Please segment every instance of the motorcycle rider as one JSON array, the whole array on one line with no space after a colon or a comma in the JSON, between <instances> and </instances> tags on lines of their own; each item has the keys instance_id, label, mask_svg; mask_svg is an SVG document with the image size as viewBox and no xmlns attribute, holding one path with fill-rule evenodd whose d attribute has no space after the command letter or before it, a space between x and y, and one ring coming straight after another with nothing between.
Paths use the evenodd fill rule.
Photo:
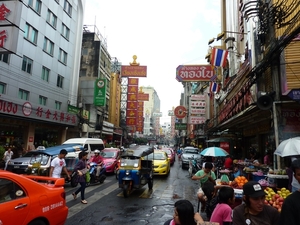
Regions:
<instances>
[{"instance_id":1,"label":"motorcycle rider","mask_svg":"<svg viewBox=\"0 0 300 225\"><path fill-rule=\"evenodd\" d=\"M100 154L100 151L96 149L94 152L95 155L92 157L91 162L93 162L97 163L96 174L96 180L99 180L99 177L102 166L104 162L103 163L103 158Z\"/></svg>"}]
</instances>

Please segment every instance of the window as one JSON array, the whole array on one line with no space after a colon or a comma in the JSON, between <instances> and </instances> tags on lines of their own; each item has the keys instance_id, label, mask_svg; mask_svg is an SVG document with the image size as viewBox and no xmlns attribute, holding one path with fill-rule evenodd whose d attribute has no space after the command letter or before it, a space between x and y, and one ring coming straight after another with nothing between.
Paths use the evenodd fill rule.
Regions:
<instances>
[{"instance_id":1,"label":"window","mask_svg":"<svg viewBox=\"0 0 300 225\"><path fill-rule=\"evenodd\" d=\"M58 75L57 78L57 87L63 88L63 83L64 77L63 77L60 75Z\"/></svg>"},{"instance_id":2,"label":"window","mask_svg":"<svg viewBox=\"0 0 300 225\"><path fill-rule=\"evenodd\" d=\"M63 23L62 24L62 28L61 33L63 37L65 37L68 41L69 39L70 29Z\"/></svg>"},{"instance_id":3,"label":"window","mask_svg":"<svg viewBox=\"0 0 300 225\"><path fill-rule=\"evenodd\" d=\"M45 106L47 101L47 97L41 96L40 94L39 99L39 103L40 105L44 105Z\"/></svg>"},{"instance_id":4,"label":"window","mask_svg":"<svg viewBox=\"0 0 300 225\"><path fill-rule=\"evenodd\" d=\"M67 64L67 53L63 50L60 48L59 50L59 54L58 59L59 61L65 64Z\"/></svg>"},{"instance_id":5,"label":"window","mask_svg":"<svg viewBox=\"0 0 300 225\"><path fill-rule=\"evenodd\" d=\"M0 83L0 94L5 94L6 92L6 84L1 82Z\"/></svg>"},{"instance_id":6,"label":"window","mask_svg":"<svg viewBox=\"0 0 300 225\"><path fill-rule=\"evenodd\" d=\"M72 14L72 5L66 0L64 2L64 10L70 17Z\"/></svg>"},{"instance_id":7,"label":"window","mask_svg":"<svg viewBox=\"0 0 300 225\"><path fill-rule=\"evenodd\" d=\"M22 69L24 71L30 74L31 74L33 62L34 61L30 59L25 56L23 56Z\"/></svg>"},{"instance_id":8,"label":"window","mask_svg":"<svg viewBox=\"0 0 300 225\"><path fill-rule=\"evenodd\" d=\"M54 48L54 43L47 38L45 36L44 40L43 51L44 51L51 55L52 56L53 56Z\"/></svg>"},{"instance_id":9,"label":"window","mask_svg":"<svg viewBox=\"0 0 300 225\"><path fill-rule=\"evenodd\" d=\"M42 4L41 0L28 0L28 4L33 10L39 14L40 14L41 10L41 6Z\"/></svg>"},{"instance_id":10,"label":"window","mask_svg":"<svg viewBox=\"0 0 300 225\"><path fill-rule=\"evenodd\" d=\"M41 76L42 80L47 81L48 83L49 79L50 69L47 68L43 66L42 69L42 75Z\"/></svg>"},{"instance_id":11,"label":"window","mask_svg":"<svg viewBox=\"0 0 300 225\"><path fill-rule=\"evenodd\" d=\"M0 54L0 61L2 61L6 63L8 63L9 59L9 54Z\"/></svg>"},{"instance_id":12,"label":"window","mask_svg":"<svg viewBox=\"0 0 300 225\"><path fill-rule=\"evenodd\" d=\"M30 25L27 22L25 26L25 31L24 36L27 40L35 44L37 44L38 31Z\"/></svg>"},{"instance_id":13,"label":"window","mask_svg":"<svg viewBox=\"0 0 300 225\"><path fill-rule=\"evenodd\" d=\"M9 202L13 200L21 198L26 196L25 194L26 192L17 184L10 180L5 178L1 178L0 181L0 188L1 192L0 197L0 203L7 202ZM16 193L21 193L17 195Z\"/></svg>"},{"instance_id":14,"label":"window","mask_svg":"<svg viewBox=\"0 0 300 225\"><path fill-rule=\"evenodd\" d=\"M79 77L86 77L86 74L87 70L85 69L81 69L79 73Z\"/></svg>"},{"instance_id":15,"label":"window","mask_svg":"<svg viewBox=\"0 0 300 225\"><path fill-rule=\"evenodd\" d=\"M47 17L47 21L52 27L56 28L57 22L57 16L52 12L48 9Z\"/></svg>"},{"instance_id":16,"label":"window","mask_svg":"<svg viewBox=\"0 0 300 225\"><path fill-rule=\"evenodd\" d=\"M19 95L18 93L19 98L25 100L29 100L29 92L22 89L19 89Z\"/></svg>"},{"instance_id":17,"label":"window","mask_svg":"<svg viewBox=\"0 0 300 225\"><path fill-rule=\"evenodd\" d=\"M57 110L61 110L61 107L62 103L58 101L55 101L55 109Z\"/></svg>"}]
</instances>

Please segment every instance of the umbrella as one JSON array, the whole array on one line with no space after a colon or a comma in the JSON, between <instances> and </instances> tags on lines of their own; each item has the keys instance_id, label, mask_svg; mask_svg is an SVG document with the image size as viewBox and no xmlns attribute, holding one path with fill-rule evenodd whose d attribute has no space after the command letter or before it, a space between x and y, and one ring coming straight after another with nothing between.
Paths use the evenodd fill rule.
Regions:
<instances>
[{"instance_id":1,"label":"umbrella","mask_svg":"<svg viewBox=\"0 0 300 225\"><path fill-rule=\"evenodd\" d=\"M200 154L204 156L220 157L224 156L224 157L228 155L229 153L227 152L223 149L219 147L207 147L209 148L205 148Z\"/></svg>"},{"instance_id":2,"label":"umbrella","mask_svg":"<svg viewBox=\"0 0 300 225\"><path fill-rule=\"evenodd\" d=\"M290 138L286 140L282 141L276 149L274 153L275 154L280 156L283 157L291 156L300 155L300 137L293 137L295 138Z\"/></svg>"}]
</instances>

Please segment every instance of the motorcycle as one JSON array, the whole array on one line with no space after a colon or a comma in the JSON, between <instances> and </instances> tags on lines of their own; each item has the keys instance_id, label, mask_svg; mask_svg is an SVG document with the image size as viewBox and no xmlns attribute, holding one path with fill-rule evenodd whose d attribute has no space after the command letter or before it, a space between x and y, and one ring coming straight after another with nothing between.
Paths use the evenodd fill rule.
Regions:
<instances>
[{"instance_id":1,"label":"motorcycle","mask_svg":"<svg viewBox=\"0 0 300 225\"><path fill-rule=\"evenodd\" d=\"M96 177L97 167L97 163L93 162L89 162L90 168L88 172L90 175L90 181L86 183L86 186L91 186L89 185L100 183L100 184L103 183L106 178L106 168L105 164L103 164L100 170L99 178L97 180ZM73 171L71 175L71 185L72 187L76 187L78 184L77 178L78 174L76 171Z\"/></svg>"},{"instance_id":2,"label":"motorcycle","mask_svg":"<svg viewBox=\"0 0 300 225\"><path fill-rule=\"evenodd\" d=\"M89 163L90 167L90 171L89 169L90 176L90 180L91 181L87 182L87 186L91 185L92 184L101 183L99 184L103 183L106 178L106 168L105 164L102 165L100 171L100 173L98 178L98 180L96 176L97 168L97 163L93 162L91 162Z\"/></svg>"},{"instance_id":3,"label":"motorcycle","mask_svg":"<svg viewBox=\"0 0 300 225\"><path fill-rule=\"evenodd\" d=\"M193 156L189 158L189 166L188 173L189 171L189 175L191 178L193 173L194 174L198 171L202 169L202 168L201 164L199 160Z\"/></svg>"}]
</instances>

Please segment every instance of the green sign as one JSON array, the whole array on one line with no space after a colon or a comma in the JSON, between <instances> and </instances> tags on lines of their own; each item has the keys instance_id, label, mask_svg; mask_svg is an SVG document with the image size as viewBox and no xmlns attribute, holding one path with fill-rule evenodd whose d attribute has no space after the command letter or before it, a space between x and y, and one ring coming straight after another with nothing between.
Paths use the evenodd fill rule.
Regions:
<instances>
[{"instance_id":1,"label":"green sign","mask_svg":"<svg viewBox=\"0 0 300 225\"><path fill-rule=\"evenodd\" d=\"M187 123L175 123L175 130L187 130Z\"/></svg>"},{"instance_id":2,"label":"green sign","mask_svg":"<svg viewBox=\"0 0 300 225\"><path fill-rule=\"evenodd\" d=\"M79 108L76 107L71 105L68 105L68 112L72 114L78 114L79 112Z\"/></svg>"},{"instance_id":3,"label":"green sign","mask_svg":"<svg viewBox=\"0 0 300 225\"><path fill-rule=\"evenodd\" d=\"M95 81L94 96L94 105L97 106L105 106L106 104L106 79L98 79Z\"/></svg>"}]
</instances>

